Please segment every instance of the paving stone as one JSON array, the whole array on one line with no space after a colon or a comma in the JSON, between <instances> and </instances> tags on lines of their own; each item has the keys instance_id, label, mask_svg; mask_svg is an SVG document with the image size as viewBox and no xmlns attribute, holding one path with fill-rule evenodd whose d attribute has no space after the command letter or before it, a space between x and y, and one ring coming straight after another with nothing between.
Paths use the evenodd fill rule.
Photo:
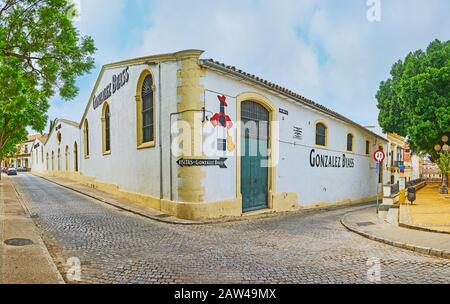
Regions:
<instances>
[{"instance_id":1,"label":"paving stone","mask_svg":"<svg viewBox=\"0 0 450 304\"><path fill-rule=\"evenodd\" d=\"M369 283L367 273L373 267L381 267L381 283L450 283L450 260L434 257L372 241L349 231L339 223L344 214L359 207L341 208L329 211L321 211L304 214L293 214L245 221L196 226L171 225L150 220L95 201L30 175L23 175L15 179L16 186L33 212L39 216L36 221L55 258L64 262L71 257L78 257L82 262L82 283L134 283L138 284L177 283Z\"/></svg>"}]
</instances>

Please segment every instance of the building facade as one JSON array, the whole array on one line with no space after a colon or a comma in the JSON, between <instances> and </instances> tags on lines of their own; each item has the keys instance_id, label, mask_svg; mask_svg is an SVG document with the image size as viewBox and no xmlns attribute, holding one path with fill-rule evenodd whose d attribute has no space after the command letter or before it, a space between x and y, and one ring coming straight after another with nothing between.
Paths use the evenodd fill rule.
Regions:
<instances>
[{"instance_id":1,"label":"building facade","mask_svg":"<svg viewBox=\"0 0 450 304\"><path fill-rule=\"evenodd\" d=\"M37 134L35 135L29 135L26 140L17 145L16 146L16 151L14 154L6 156L2 161L2 167L13 167L25 171L30 171L32 167L34 158L33 157L34 155L32 154L34 142L37 140L46 141L46 135Z\"/></svg>"},{"instance_id":2,"label":"building facade","mask_svg":"<svg viewBox=\"0 0 450 304\"><path fill-rule=\"evenodd\" d=\"M102 68L80 123L57 119L46 143L36 142L38 154L32 168L37 172L71 177L96 188L123 196L154 209L185 219L199 219L235 216L262 209L281 211L295 210L299 208L369 201L376 198L378 182L383 182L384 174L378 177L372 154L379 149L391 151L386 139L333 111L288 90L230 66L200 58L202 51L189 50L176 53L144 57L106 65Z\"/></svg>"}]
</instances>

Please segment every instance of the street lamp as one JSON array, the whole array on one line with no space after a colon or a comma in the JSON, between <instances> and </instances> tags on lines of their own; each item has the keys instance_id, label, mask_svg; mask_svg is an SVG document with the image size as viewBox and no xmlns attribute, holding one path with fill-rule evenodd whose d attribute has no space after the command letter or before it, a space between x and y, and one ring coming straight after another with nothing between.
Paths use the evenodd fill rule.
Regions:
<instances>
[{"instance_id":1,"label":"street lamp","mask_svg":"<svg viewBox=\"0 0 450 304\"><path fill-rule=\"evenodd\" d=\"M450 146L448 145L449 139L449 137L445 135L441 138L443 145L437 144L434 148L437 153L449 153L450 149ZM442 184L440 188L440 194L448 194L448 176L446 172L443 172Z\"/></svg>"}]
</instances>

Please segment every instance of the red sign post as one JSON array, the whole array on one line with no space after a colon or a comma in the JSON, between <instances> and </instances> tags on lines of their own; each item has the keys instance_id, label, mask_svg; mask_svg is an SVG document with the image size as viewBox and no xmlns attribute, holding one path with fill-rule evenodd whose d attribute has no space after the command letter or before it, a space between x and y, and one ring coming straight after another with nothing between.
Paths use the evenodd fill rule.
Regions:
<instances>
[{"instance_id":1,"label":"red sign post","mask_svg":"<svg viewBox=\"0 0 450 304\"><path fill-rule=\"evenodd\" d=\"M377 214L379 211L379 195L378 191L379 187L379 179L381 167L381 164L384 160L386 155L385 155L384 151L380 150L376 150L373 155L374 159L376 162L376 181L377 185L376 189L377 201Z\"/></svg>"}]
</instances>

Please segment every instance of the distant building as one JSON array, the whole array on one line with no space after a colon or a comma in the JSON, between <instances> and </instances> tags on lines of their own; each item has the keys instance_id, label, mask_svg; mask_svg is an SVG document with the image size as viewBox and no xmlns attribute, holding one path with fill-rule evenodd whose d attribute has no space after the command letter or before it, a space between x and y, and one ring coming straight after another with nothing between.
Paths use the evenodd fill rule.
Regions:
<instances>
[{"instance_id":1,"label":"distant building","mask_svg":"<svg viewBox=\"0 0 450 304\"><path fill-rule=\"evenodd\" d=\"M441 174L438 166L430 160L426 158L423 160L422 169L421 167L422 178L429 180L434 180L438 181L442 180L442 174Z\"/></svg>"},{"instance_id":2,"label":"distant building","mask_svg":"<svg viewBox=\"0 0 450 304\"><path fill-rule=\"evenodd\" d=\"M404 170L403 175L406 179L406 182L420 178L420 157L412 154L407 139L394 133L383 133L381 127L377 126L368 126L366 128L383 137L388 141L388 147L386 151L386 162L384 168L384 173L387 178L387 182L394 184L398 183L402 173L402 169Z\"/></svg>"},{"instance_id":3,"label":"distant building","mask_svg":"<svg viewBox=\"0 0 450 304\"><path fill-rule=\"evenodd\" d=\"M32 166L33 156L32 152L33 150L33 145L36 139L40 139L45 142L46 140L46 135L36 134L34 135L29 135L26 140L16 145L16 152L11 155L6 156L3 160L3 165L1 166L8 167L13 167L18 169L22 169L30 172Z\"/></svg>"}]
</instances>

